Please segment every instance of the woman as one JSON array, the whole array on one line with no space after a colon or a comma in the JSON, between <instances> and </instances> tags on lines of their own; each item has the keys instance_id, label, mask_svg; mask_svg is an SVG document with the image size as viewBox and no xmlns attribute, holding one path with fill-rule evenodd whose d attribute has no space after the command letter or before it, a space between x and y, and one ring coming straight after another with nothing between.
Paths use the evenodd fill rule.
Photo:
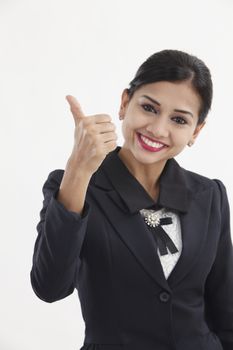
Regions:
<instances>
[{"instance_id":1,"label":"woman","mask_svg":"<svg viewBox=\"0 0 233 350\"><path fill-rule=\"evenodd\" d=\"M65 298L77 288L86 329L83 350L233 350L233 252L230 230L229 207L225 186L220 180L213 180L182 168L174 158L187 146L193 145L205 122L212 101L212 82L209 70L199 58L177 50L163 50L152 55L140 66L129 88L123 91L119 114L122 124L124 143L122 147L117 146L115 128L110 116L104 114L85 116L77 100L71 96L67 96L75 122L75 139L73 149L65 170L55 170L50 173L43 187L44 199L39 222L37 226L38 235L35 245L31 275L32 286L38 297L47 302L52 302Z\"/></svg>"}]
</instances>

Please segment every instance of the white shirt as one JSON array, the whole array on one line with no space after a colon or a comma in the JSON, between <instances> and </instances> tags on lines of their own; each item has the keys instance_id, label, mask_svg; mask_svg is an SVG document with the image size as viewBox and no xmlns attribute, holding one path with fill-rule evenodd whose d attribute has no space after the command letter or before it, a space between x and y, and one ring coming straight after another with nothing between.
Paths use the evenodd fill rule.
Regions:
<instances>
[{"instance_id":1,"label":"white shirt","mask_svg":"<svg viewBox=\"0 0 233 350\"><path fill-rule=\"evenodd\" d=\"M141 215L144 217L146 212L147 213L156 213L156 217L158 215L159 218L171 217L172 219L172 223L168 225L164 225L162 226L164 230L169 236L171 238L175 245L178 250L178 252L172 254L168 248L168 254L160 256L159 248L157 251L164 273L166 279L167 279L175 266L181 254L182 248L182 244L181 229L180 220L179 216L175 213L168 210L164 208L163 208L159 210L148 209L144 209L140 210Z\"/></svg>"}]
</instances>

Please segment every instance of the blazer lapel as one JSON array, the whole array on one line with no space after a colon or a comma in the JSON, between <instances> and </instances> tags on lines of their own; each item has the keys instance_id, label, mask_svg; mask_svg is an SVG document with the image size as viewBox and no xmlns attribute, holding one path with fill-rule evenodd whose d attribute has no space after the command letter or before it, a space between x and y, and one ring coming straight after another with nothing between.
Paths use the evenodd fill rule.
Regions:
<instances>
[{"instance_id":1,"label":"blazer lapel","mask_svg":"<svg viewBox=\"0 0 233 350\"><path fill-rule=\"evenodd\" d=\"M111 168L108 162L108 166L104 168L105 172L103 170L102 165L94 175L92 181L92 186L89 187L89 192L96 201L115 231L151 278L163 288L169 291L185 277L198 259L202 247L207 237L207 233L212 197L212 189L201 186L197 186L188 190L182 189L182 182L188 182L186 176L185 170L179 167L178 171L176 164L171 166L166 173L161 182L163 189L161 196L161 203L166 206L166 201L169 193L171 197L171 176L174 181L175 176L177 177L176 186L173 192L177 192L177 197L172 198L173 203L179 205L181 209L187 207L187 211L180 214L182 241L182 251L178 261L168 278L165 278L161 263L157 251L157 246L139 211L134 212L130 212L126 203L112 185L110 180ZM110 173L106 177L106 170ZM119 210L114 207L117 206ZM175 173L173 167L175 167Z\"/></svg>"},{"instance_id":2,"label":"blazer lapel","mask_svg":"<svg viewBox=\"0 0 233 350\"><path fill-rule=\"evenodd\" d=\"M113 190L106 192L98 188L92 188L91 193L102 210L115 231L128 248L151 278L161 285L162 288L170 290L167 280L165 278L159 258L156 251L157 249L155 242L150 232L147 228L140 213L132 214L126 212L122 202L116 191ZM115 209L116 204L120 211Z\"/></svg>"},{"instance_id":3,"label":"blazer lapel","mask_svg":"<svg viewBox=\"0 0 233 350\"><path fill-rule=\"evenodd\" d=\"M196 194L196 195L193 199L188 212L186 213L182 213L180 216L182 239L183 249L182 247L182 252L178 261L168 278L168 282L170 286L174 286L180 282L189 272L193 266L198 261L200 253L205 242L207 238L209 217L210 213L212 197L212 188L210 188Z\"/></svg>"}]
</instances>

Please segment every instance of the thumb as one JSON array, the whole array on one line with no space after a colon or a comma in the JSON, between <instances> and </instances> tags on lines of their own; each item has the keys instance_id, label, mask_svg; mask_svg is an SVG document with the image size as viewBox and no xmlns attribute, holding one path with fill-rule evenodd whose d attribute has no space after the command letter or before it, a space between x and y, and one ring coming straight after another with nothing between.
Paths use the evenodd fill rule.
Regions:
<instances>
[{"instance_id":1,"label":"thumb","mask_svg":"<svg viewBox=\"0 0 233 350\"><path fill-rule=\"evenodd\" d=\"M81 119L85 117L84 113L83 112L80 104L75 97L71 95L67 95L66 98L70 106L71 111L75 120L75 121Z\"/></svg>"}]
</instances>

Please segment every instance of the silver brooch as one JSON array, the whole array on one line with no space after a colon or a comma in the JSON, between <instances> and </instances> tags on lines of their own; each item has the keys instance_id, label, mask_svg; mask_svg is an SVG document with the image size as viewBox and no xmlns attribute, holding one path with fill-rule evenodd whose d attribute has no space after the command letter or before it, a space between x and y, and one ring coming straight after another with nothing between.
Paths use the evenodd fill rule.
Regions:
<instances>
[{"instance_id":1,"label":"silver brooch","mask_svg":"<svg viewBox=\"0 0 233 350\"><path fill-rule=\"evenodd\" d=\"M155 212L151 212L147 210L143 209L140 212L143 214L144 218L145 221L148 226L155 227L159 225L160 223L161 210L160 213Z\"/></svg>"}]
</instances>

